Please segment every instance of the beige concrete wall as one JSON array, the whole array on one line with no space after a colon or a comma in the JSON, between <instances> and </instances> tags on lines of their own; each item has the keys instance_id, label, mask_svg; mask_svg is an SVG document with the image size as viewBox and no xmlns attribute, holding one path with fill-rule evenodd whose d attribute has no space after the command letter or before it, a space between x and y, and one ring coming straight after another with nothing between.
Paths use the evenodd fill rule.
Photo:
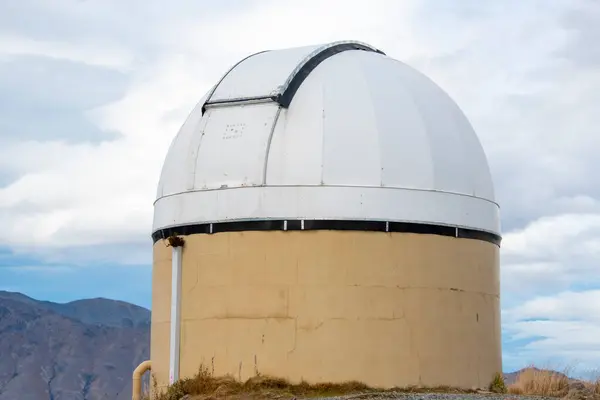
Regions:
<instances>
[{"instance_id":1,"label":"beige concrete wall","mask_svg":"<svg viewBox=\"0 0 600 400\"><path fill-rule=\"evenodd\" d=\"M429 386L486 387L495 373L501 371L499 287L499 248L483 241L420 234L338 231L268 232L241 232L187 236L183 254L181 350L181 376L193 375L202 362L218 375L229 374L244 380L258 373L312 382L358 380L373 386L388 387L414 385ZM168 381L171 248L160 241L154 245L153 295L151 356L154 374L161 385Z\"/></svg>"}]
</instances>

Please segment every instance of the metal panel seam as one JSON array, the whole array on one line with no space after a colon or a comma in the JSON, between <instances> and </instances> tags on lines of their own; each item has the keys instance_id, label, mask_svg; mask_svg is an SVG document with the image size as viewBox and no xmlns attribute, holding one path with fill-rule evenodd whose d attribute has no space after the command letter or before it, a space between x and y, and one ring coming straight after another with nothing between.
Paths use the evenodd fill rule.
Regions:
<instances>
[{"instance_id":1,"label":"metal panel seam","mask_svg":"<svg viewBox=\"0 0 600 400\"><path fill-rule=\"evenodd\" d=\"M418 101L416 100L414 91L407 85L402 85L408 95L414 106L414 110L421 120L424 133L424 137L427 142L427 150L429 153L429 165L431 165L431 186L436 189L435 160L432 153L432 143L431 138L429 134L428 124L426 123L426 119L421 111L420 105ZM474 197L476 196L466 195L470 197ZM434 189L433 191L437 191L439 190ZM496 201L493 203L497 205ZM484 199L490 201L492 200ZM440 190L439 191L444 192Z\"/></svg>"},{"instance_id":2,"label":"metal panel seam","mask_svg":"<svg viewBox=\"0 0 600 400\"><path fill-rule=\"evenodd\" d=\"M194 155L192 164L188 170L188 172L191 168L191 172L189 175L191 179L186 185L186 187L191 188L193 192L196 185L196 173L198 158L200 150L204 136L207 125L211 115L209 113L206 118L202 117L202 120L200 126L202 127L199 134L194 136L199 136L199 138L197 146L193 145L190 151L195 151L195 155Z\"/></svg>"},{"instance_id":3,"label":"metal panel seam","mask_svg":"<svg viewBox=\"0 0 600 400\"><path fill-rule=\"evenodd\" d=\"M271 50L265 50L252 54L251 54L244 58L239 61L230 68L213 87L206 99L204 105L202 105L202 114L204 114L205 110L205 106L210 100L214 93L218 87L229 74L234 69L243 62L252 57L256 55L270 51Z\"/></svg>"},{"instance_id":4,"label":"metal panel seam","mask_svg":"<svg viewBox=\"0 0 600 400\"><path fill-rule=\"evenodd\" d=\"M500 208L499 204L496 201L463 193L432 189L427 189L387 186L382 187L380 186L354 185L338 185L334 184L322 185L287 185L280 184L276 185L266 185L262 187L277 188L301 187L312 188L320 187L335 188L353 188L378 189L412 191L447 194L471 198L484 201L492 204L499 208ZM175 196L186 195L184 194L199 192L220 191L246 189L251 188L251 186L241 186L239 187L225 187L188 190L180 192L168 194L156 199L153 203L154 207L159 200Z\"/></svg>"},{"instance_id":5,"label":"metal panel seam","mask_svg":"<svg viewBox=\"0 0 600 400\"><path fill-rule=\"evenodd\" d=\"M262 178L263 185L266 185L267 173L268 163L273 135L279 120L280 114L282 109L282 105L279 105L274 119L272 125L267 142L266 150L264 159L263 174L263 180Z\"/></svg>"}]
</instances>

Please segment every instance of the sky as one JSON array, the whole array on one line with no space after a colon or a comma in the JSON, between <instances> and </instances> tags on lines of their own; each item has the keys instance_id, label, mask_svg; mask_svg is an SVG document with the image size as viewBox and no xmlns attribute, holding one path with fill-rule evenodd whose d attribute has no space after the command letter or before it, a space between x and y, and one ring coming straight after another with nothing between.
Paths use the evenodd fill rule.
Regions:
<instances>
[{"instance_id":1,"label":"sky","mask_svg":"<svg viewBox=\"0 0 600 400\"><path fill-rule=\"evenodd\" d=\"M501 283L504 369L508 371L532 364L593 370L600 366L600 317L600 176L596 171L600 138L600 3L594 0L510 0L491 2L476 0L369 0L288 1L282 0L159 1L155 0L23 0L0 2L0 290L20 291L35 298L63 302L81 298L104 297L119 299L150 307L152 207L161 166L169 145L188 113L213 83L238 60L257 51L352 39L369 43L426 74L455 100L474 126L488 157L502 214Z\"/></svg>"}]
</instances>

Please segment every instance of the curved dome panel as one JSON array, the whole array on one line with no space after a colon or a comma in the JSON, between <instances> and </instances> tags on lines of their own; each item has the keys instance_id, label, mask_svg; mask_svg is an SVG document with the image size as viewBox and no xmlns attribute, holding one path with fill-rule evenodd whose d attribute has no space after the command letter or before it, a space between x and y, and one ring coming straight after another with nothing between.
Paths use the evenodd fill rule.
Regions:
<instances>
[{"instance_id":1,"label":"curved dome panel","mask_svg":"<svg viewBox=\"0 0 600 400\"><path fill-rule=\"evenodd\" d=\"M238 221L277 220L327 220L409 222L465 228L500 234L499 211L485 154L468 120L446 93L421 73L369 46L358 42L337 42L330 45L264 52L249 57L234 66L192 112L175 139L168 153L158 189L153 232L172 227Z\"/></svg>"},{"instance_id":2,"label":"curved dome panel","mask_svg":"<svg viewBox=\"0 0 600 400\"><path fill-rule=\"evenodd\" d=\"M206 104L214 104L253 100L274 100L286 108L289 104L296 91L306 77L324 60L338 53L350 50L359 50L384 54L379 50L367 44L353 41L339 41L323 45L308 46L272 51L265 51L254 54L242 60L227 72L209 95Z\"/></svg>"},{"instance_id":3,"label":"curved dome panel","mask_svg":"<svg viewBox=\"0 0 600 400\"><path fill-rule=\"evenodd\" d=\"M471 126L453 101L427 78L404 64L386 57L367 53L347 52L327 60L308 77L298 92L295 101L285 115L286 124L273 137L270 149L266 183L276 185L300 184L368 186L441 191L466 195L494 201L493 187L484 153Z\"/></svg>"}]
</instances>

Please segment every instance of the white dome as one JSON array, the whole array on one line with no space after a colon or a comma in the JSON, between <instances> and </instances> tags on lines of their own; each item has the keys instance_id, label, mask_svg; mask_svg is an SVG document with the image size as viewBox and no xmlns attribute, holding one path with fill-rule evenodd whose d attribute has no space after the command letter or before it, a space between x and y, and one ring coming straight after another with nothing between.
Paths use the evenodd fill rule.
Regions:
<instances>
[{"instance_id":1,"label":"white dome","mask_svg":"<svg viewBox=\"0 0 600 400\"><path fill-rule=\"evenodd\" d=\"M428 224L500 234L499 211L485 154L471 125L456 104L435 84L421 73L369 46L358 42L337 42L331 44L257 53L239 62L204 97L190 114L169 149L160 179L155 207L153 233L169 228L237 221L302 220L377 221Z\"/></svg>"}]
</instances>

